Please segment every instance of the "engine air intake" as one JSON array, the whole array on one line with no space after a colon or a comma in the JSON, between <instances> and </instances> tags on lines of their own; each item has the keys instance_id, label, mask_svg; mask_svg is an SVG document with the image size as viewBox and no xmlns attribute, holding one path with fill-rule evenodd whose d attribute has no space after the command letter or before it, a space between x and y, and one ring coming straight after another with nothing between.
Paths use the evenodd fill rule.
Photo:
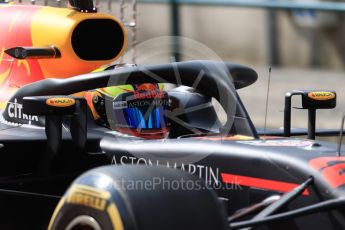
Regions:
<instances>
[{"instance_id":1,"label":"engine air intake","mask_svg":"<svg viewBox=\"0 0 345 230\"><path fill-rule=\"evenodd\" d=\"M113 20L107 19L88 19L79 23L73 32L72 37L72 46L77 56L83 60L89 61L100 60L110 60L116 57L121 51L124 45L124 33L121 26L117 22Z\"/></svg>"}]
</instances>

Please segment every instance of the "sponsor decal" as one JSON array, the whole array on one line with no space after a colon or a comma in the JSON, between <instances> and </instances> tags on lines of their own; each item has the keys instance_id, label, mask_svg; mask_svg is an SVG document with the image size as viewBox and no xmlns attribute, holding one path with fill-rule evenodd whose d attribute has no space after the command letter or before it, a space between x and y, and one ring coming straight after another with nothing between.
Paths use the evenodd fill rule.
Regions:
<instances>
[{"instance_id":1,"label":"sponsor decal","mask_svg":"<svg viewBox=\"0 0 345 230\"><path fill-rule=\"evenodd\" d=\"M169 106L169 101L167 100L157 100L153 99L155 100L150 100L134 101L128 102L128 107L135 107L133 108L140 107L144 107L155 106L155 107L162 106Z\"/></svg>"},{"instance_id":2,"label":"sponsor decal","mask_svg":"<svg viewBox=\"0 0 345 230\"><path fill-rule=\"evenodd\" d=\"M158 160L153 160L145 158L138 158L124 155L116 159L116 156L113 156L111 164L116 165L135 165L158 166L164 166L168 168L172 168L177 170L181 170L197 176L205 181L206 184L211 185L213 184L218 185L220 184L219 175L219 168L214 168L209 166L194 164L186 164L166 161L162 162Z\"/></svg>"},{"instance_id":3,"label":"sponsor decal","mask_svg":"<svg viewBox=\"0 0 345 230\"><path fill-rule=\"evenodd\" d=\"M281 140L277 139L279 140L266 140L248 141L238 141L238 143L246 144L255 146L259 146L274 147L274 146L281 147L307 147L311 146L314 142L313 141L305 140L290 140L284 139L286 140Z\"/></svg>"},{"instance_id":4,"label":"sponsor decal","mask_svg":"<svg viewBox=\"0 0 345 230\"><path fill-rule=\"evenodd\" d=\"M308 97L314 100L322 100L320 101L334 99L336 95L333 93L331 92L322 91L318 92L312 92L308 93Z\"/></svg>"},{"instance_id":5,"label":"sponsor decal","mask_svg":"<svg viewBox=\"0 0 345 230\"><path fill-rule=\"evenodd\" d=\"M38 123L38 116L33 116L25 114L22 110L23 110L23 105L19 103L17 103L17 99L14 99L14 102L8 102L7 112L9 117L12 118L21 119L31 121L37 121Z\"/></svg>"},{"instance_id":6,"label":"sponsor decal","mask_svg":"<svg viewBox=\"0 0 345 230\"><path fill-rule=\"evenodd\" d=\"M345 157L318 157L320 158L316 158L309 161L309 165L313 168L319 171L324 179L334 188L337 188L341 186L345 185Z\"/></svg>"},{"instance_id":7,"label":"sponsor decal","mask_svg":"<svg viewBox=\"0 0 345 230\"><path fill-rule=\"evenodd\" d=\"M74 185L70 190L67 196L67 203L74 204L82 205L85 206L98 210L103 211L105 208L110 195L108 192L102 190L87 186L81 185Z\"/></svg>"},{"instance_id":8,"label":"sponsor decal","mask_svg":"<svg viewBox=\"0 0 345 230\"><path fill-rule=\"evenodd\" d=\"M276 191L284 193L292 190L298 186L300 185L298 184L292 183L273 180L258 178L246 176L231 174L225 173L221 173L221 176L224 183L232 183L236 180L239 185L261 189ZM308 189L304 190L303 195L309 195L309 191L307 190Z\"/></svg>"},{"instance_id":9,"label":"sponsor decal","mask_svg":"<svg viewBox=\"0 0 345 230\"><path fill-rule=\"evenodd\" d=\"M156 90L152 91L135 91L134 94L134 98L137 99L147 99L160 98L164 98L165 96L165 95L164 91L159 90Z\"/></svg>"},{"instance_id":10,"label":"sponsor decal","mask_svg":"<svg viewBox=\"0 0 345 230\"><path fill-rule=\"evenodd\" d=\"M113 102L113 109L121 109L128 108L128 106L127 101L119 101L117 102Z\"/></svg>"},{"instance_id":11,"label":"sponsor decal","mask_svg":"<svg viewBox=\"0 0 345 230\"><path fill-rule=\"evenodd\" d=\"M75 100L72 98L50 98L46 100L46 104L50 106L57 107L67 107L71 106L75 104Z\"/></svg>"}]
</instances>

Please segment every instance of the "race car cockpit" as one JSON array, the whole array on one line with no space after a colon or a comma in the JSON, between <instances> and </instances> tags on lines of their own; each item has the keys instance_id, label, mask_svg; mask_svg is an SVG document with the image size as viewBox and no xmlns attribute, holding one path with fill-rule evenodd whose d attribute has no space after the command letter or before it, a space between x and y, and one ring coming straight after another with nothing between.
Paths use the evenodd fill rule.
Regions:
<instances>
[{"instance_id":1,"label":"race car cockpit","mask_svg":"<svg viewBox=\"0 0 345 230\"><path fill-rule=\"evenodd\" d=\"M210 135L232 136L239 135L254 138L259 137L242 103L237 94L236 89L248 86L256 81L257 75L255 71L247 67L228 63L209 61L190 61L176 63L115 69L82 75L66 79L47 79L27 85L19 89L10 100L2 115L2 125L11 126L44 127L50 148L55 152L61 147L63 138L72 138L72 142L76 143L79 149L85 149L87 144L91 139L97 143L104 135L111 134L115 136L143 138L148 139L175 138ZM114 96L108 92L125 86L128 88ZM163 88L161 83L174 84L175 87ZM218 101L222 109L217 109L212 101ZM224 110L225 118L220 117L220 110ZM67 132L71 133L70 137L64 137Z\"/></svg>"}]
</instances>

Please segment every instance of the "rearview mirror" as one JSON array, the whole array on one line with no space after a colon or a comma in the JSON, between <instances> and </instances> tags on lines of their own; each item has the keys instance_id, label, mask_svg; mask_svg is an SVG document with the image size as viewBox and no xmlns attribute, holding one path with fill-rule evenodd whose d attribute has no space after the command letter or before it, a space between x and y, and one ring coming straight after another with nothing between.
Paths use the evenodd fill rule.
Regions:
<instances>
[{"instance_id":1,"label":"rearview mirror","mask_svg":"<svg viewBox=\"0 0 345 230\"><path fill-rule=\"evenodd\" d=\"M301 95L302 101L302 109L308 109L308 139L315 139L315 134L316 112L317 109L332 109L336 107L336 91L329 91L325 90L321 91L301 90L294 90L294 91L286 93L285 97L284 120L284 136L288 138L291 134L291 100L292 96L297 95Z\"/></svg>"},{"instance_id":2,"label":"rearview mirror","mask_svg":"<svg viewBox=\"0 0 345 230\"><path fill-rule=\"evenodd\" d=\"M302 108L305 109L332 109L336 107L336 92L334 91L302 91Z\"/></svg>"},{"instance_id":3,"label":"rearview mirror","mask_svg":"<svg viewBox=\"0 0 345 230\"><path fill-rule=\"evenodd\" d=\"M35 96L31 97L23 97L23 109L24 113L32 115L45 116L45 130L47 138L48 154L56 155L60 150L62 142L62 117L67 116L71 117L70 131L73 141L80 150L84 150L86 145L87 135L87 104L85 98L77 98L69 96Z\"/></svg>"}]
</instances>

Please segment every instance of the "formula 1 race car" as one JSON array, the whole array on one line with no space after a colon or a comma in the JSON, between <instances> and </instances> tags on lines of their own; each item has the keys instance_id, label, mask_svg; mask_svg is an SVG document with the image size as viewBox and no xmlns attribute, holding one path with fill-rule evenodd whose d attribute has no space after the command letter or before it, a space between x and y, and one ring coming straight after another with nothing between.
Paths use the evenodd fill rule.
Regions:
<instances>
[{"instance_id":1,"label":"formula 1 race car","mask_svg":"<svg viewBox=\"0 0 345 230\"><path fill-rule=\"evenodd\" d=\"M257 73L251 68L236 64L211 61L192 61L153 65L131 66L110 64L123 53L126 36L121 23L111 16L95 13L92 3L82 4L78 1L71 1L72 9L6 4L0 4L0 32L4 27L10 36L0 37L0 64L2 112L0 127L1 158L0 165L0 226L4 229L126 229L150 230L161 229L345 229L344 207L345 165L340 144L314 140L318 134L342 134L342 130L320 132L315 130L315 110L320 109L333 109L336 105L336 93L332 91L293 91L285 95L284 131L262 132L255 128L236 90L253 84L257 79ZM303 108L309 111L308 131L290 132L291 97L300 95ZM99 41L84 40L96 31ZM290 135L308 135L308 139L290 137ZM108 66L93 73L88 73L104 64ZM20 32L24 41L14 40ZM220 104L221 109L216 107L214 101ZM16 27L17 21L22 28ZM223 111L225 119L220 116Z\"/></svg>"}]
</instances>

